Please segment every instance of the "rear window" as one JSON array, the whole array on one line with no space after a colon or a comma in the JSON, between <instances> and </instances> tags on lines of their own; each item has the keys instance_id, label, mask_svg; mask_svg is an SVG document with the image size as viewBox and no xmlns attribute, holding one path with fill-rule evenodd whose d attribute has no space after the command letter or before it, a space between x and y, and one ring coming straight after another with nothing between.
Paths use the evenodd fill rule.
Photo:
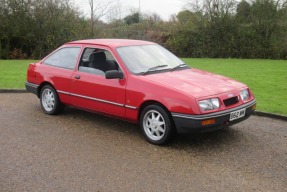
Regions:
<instances>
[{"instance_id":1,"label":"rear window","mask_svg":"<svg viewBox=\"0 0 287 192\"><path fill-rule=\"evenodd\" d=\"M48 57L44 60L43 64L50 65L63 68L70 69L74 69L80 51L80 47L66 47L57 51Z\"/></svg>"}]
</instances>

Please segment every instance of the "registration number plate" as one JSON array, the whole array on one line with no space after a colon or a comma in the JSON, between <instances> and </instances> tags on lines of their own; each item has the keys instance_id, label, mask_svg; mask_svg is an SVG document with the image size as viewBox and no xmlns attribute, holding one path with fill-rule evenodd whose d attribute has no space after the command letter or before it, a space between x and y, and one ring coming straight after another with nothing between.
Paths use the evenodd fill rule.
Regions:
<instances>
[{"instance_id":1,"label":"registration number plate","mask_svg":"<svg viewBox=\"0 0 287 192\"><path fill-rule=\"evenodd\" d=\"M245 116L245 113L246 109L244 109L246 108L235 111L230 114L230 121L232 121L240 118Z\"/></svg>"}]
</instances>

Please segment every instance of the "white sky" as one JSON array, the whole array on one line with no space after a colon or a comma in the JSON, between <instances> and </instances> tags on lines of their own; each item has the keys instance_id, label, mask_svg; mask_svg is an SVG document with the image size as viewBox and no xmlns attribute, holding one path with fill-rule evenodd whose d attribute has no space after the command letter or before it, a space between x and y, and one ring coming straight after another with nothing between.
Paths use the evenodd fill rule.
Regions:
<instances>
[{"instance_id":1,"label":"white sky","mask_svg":"<svg viewBox=\"0 0 287 192\"><path fill-rule=\"evenodd\" d=\"M121 0L121 16L122 18L126 16L127 15L131 14L131 10L138 10L140 5L141 14L142 13L156 13L161 16L162 19L167 20L169 19L172 14L176 14L180 11L181 11L184 5L184 0ZM90 13L88 0L74 0L75 4L79 7L82 12L84 12L87 17L88 17ZM104 17L103 20L107 20Z\"/></svg>"}]
</instances>

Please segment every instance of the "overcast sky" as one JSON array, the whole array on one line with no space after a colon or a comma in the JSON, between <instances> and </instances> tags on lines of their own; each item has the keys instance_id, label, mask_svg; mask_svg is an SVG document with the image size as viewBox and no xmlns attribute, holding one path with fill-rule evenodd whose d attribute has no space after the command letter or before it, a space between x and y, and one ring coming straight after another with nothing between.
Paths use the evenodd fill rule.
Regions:
<instances>
[{"instance_id":1,"label":"overcast sky","mask_svg":"<svg viewBox=\"0 0 287 192\"><path fill-rule=\"evenodd\" d=\"M121 17L125 17L127 15L131 13L131 9L136 9L138 10L140 6L140 8L141 12L146 13L156 13L160 15L162 19L167 20L169 19L172 14L176 14L182 9L184 5L184 1L182 0L121 0ZM88 0L75 0L75 3L81 10L83 12L88 16L90 13Z\"/></svg>"}]
</instances>

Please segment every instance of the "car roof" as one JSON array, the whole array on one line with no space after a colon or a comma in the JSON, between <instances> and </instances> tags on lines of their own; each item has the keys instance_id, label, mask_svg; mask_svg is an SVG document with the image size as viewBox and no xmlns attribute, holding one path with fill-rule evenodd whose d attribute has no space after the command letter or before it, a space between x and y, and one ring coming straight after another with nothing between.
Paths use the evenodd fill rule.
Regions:
<instances>
[{"instance_id":1,"label":"car roof","mask_svg":"<svg viewBox=\"0 0 287 192\"><path fill-rule=\"evenodd\" d=\"M96 45L100 45L112 47L117 48L115 47L131 46L140 45L144 45L155 44L155 43L147 41L139 40L121 39L88 39L84 40L79 40L66 43L67 44L79 44Z\"/></svg>"}]
</instances>

